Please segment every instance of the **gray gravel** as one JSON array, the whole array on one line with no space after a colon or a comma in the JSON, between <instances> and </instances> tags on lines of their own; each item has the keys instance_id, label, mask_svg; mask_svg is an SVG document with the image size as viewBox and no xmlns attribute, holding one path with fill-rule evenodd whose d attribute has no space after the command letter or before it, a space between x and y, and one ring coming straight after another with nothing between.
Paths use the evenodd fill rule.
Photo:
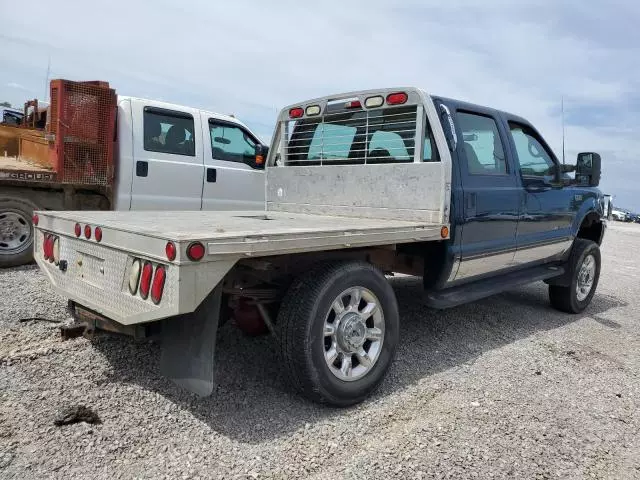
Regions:
<instances>
[{"instance_id":1,"label":"gray gravel","mask_svg":"<svg viewBox=\"0 0 640 480\"><path fill-rule=\"evenodd\" d=\"M217 386L214 396L203 400L185 393L157 374L158 347L121 337L103 336L91 342L82 338L61 343L57 325L41 321L19 322L20 318L41 317L69 322L65 300L55 295L35 266L0 271L0 478L32 479L47 478L227 478L480 478L640 478L640 332L639 317L640 225L611 225L603 249L603 273L597 295L587 313L572 317L550 309L542 282L443 313L425 309L418 300L419 282L409 277L393 280L401 304L402 338L397 359L381 389L368 401L353 409L339 410L320 407L289 393L280 376L270 338L246 339L229 324L221 329L217 353ZM76 424L56 428L53 422L60 410L71 403L90 406L103 421L100 425Z\"/></svg>"}]
</instances>

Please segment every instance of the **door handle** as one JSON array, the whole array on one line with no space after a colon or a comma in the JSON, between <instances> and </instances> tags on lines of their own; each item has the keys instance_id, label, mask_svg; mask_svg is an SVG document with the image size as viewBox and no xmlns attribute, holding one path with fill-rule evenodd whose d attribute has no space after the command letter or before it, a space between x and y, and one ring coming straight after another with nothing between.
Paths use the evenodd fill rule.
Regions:
<instances>
[{"instance_id":1,"label":"door handle","mask_svg":"<svg viewBox=\"0 0 640 480\"><path fill-rule=\"evenodd\" d=\"M148 175L148 162L146 161L137 161L136 164L136 176L143 177L147 177Z\"/></svg>"},{"instance_id":2,"label":"door handle","mask_svg":"<svg viewBox=\"0 0 640 480\"><path fill-rule=\"evenodd\" d=\"M209 183L215 183L217 179L217 172L215 168L207 168L206 177L206 181Z\"/></svg>"}]
</instances>

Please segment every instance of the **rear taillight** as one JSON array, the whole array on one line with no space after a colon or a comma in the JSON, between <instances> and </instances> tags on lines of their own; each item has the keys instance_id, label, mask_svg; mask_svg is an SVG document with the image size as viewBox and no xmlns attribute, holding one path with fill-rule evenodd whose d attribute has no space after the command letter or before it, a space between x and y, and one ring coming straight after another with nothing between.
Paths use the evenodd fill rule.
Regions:
<instances>
[{"instance_id":1,"label":"rear taillight","mask_svg":"<svg viewBox=\"0 0 640 480\"><path fill-rule=\"evenodd\" d=\"M151 290L151 298L154 303L157 304L161 301L163 292L164 285L166 277L166 272L165 267L160 265L156 267Z\"/></svg>"},{"instance_id":2,"label":"rear taillight","mask_svg":"<svg viewBox=\"0 0 640 480\"><path fill-rule=\"evenodd\" d=\"M32 223L36 226L38 225L39 221L39 216L37 214L33 214L32 219Z\"/></svg>"},{"instance_id":3,"label":"rear taillight","mask_svg":"<svg viewBox=\"0 0 640 480\"><path fill-rule=\"evenodd\" d=\"M101 227L96 227L94 232L96 241L99 242L101 242L103 233Z\"/></svg>"},{"instance_id":4,"label":"rear taillight","mask_svg":"<svg viewBox=\"0 0 640 480\"><path fill-rule=\"evenodd\" d=\"M51 235L46 234L44 235L43 246L43 256L45 260L48 260L51 256L49 248L50 236Z\"/></svg>"},{"instance_id":5,"label":"rear taillight","mask_svg":"<svg viewBox=\"0 0 640 480\"><path fill-rule=\"evenodd\" d=\"M145 263L142 269L140 284L139 288L140 292L140 296L144 299L148 298L152 278L153 274L153 266L150 261Z\"/></svg>"},{"instance_id":6,"label":"rear taillight","mask_svg":"<svg viewBox=\"0 0 640 480\"><path fill-rule=\"evenodd\" d=\"M395 92L397 93L392 93L387 96L386 101L388 105L398 105L403 104L407 102L408 98L407 94L403 92Z\"/></svg>"},{"instance_id":7,"label":"rear taillight","mask_svg":"<svg viewBox=\"0 0 640 480\"><path fill-rule=\"evenodd\" d=\"M129 281L129 290L132 295L136 295L138 288L138 284L140 279L141 269L142 269L140 260L137 259L133 261L130 272Z\"/></svg>"},{"instance_id":8,"label":"rear taillight","mask_svg":"<svg viewBox=\"0 0 640 480\"><path fill-rule=\"evenodd\" d=\"M82 232L82 229L80 224L78 223L76 223L74 228L74 232L76 237L80 237Z\"/></svg>"},{"instance_id":9,"label":"rear taillight","mask_svg":"<svg viewBox=\"0 0 640 480\"><path fill-rule=\"evenodd\" d=\"M204 256L205 252L205 248L203 244L199 242L192 242L187 248L187 257L192 261L197 261L201 260Z\"/></svg>"},{"instance_id":10,"label":"rear taillight","mask_svg":"<svg viewBox=\"0 0 640 480\"><path fill-rule=\"evenodd\" d=\"M84 230L84 235L86 239L90 239L92 235L92 231L90 225L85 225Z\"/></svg>"},{"instance_id":11,"label":"rear taillight","mask_svg":"<svg viewBox=\"0 0 640 480\"><path fill-rule=\"evenodd\" d=\"M176 245L172 242L167 242L165 249L165 252L168 260L171 261L175 260L177 252Z\"/></svg>"},{"instance_id":12,"label":"rear taillight","mask_svg":"<svg viewBox=\"0 0 640 480\"><path fill-rule=\"evenodd\" d=\"M60 259L60 242L59 237L55 237L52 243L52 253L51 257L52 257L55 264L55 265L59 265Z\"/></svg>"},{"instance_id":13,"label":"rear taillight","mask_svg":"<svg viewBox=\"0 0 640 480\"><path fill-rule=\"evenodd\" d=\"M299 107L297 107L289 110L289 114L290 118L300 118L304 115L304 111L303 108Z\"/></svg>"}]
</instances>

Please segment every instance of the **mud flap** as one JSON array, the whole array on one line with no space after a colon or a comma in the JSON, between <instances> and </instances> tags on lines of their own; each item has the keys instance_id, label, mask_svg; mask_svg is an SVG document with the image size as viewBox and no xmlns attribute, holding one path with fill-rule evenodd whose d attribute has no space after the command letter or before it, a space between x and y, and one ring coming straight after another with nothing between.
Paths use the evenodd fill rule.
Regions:
<instances>
[{"instance_id":1,"label":"mud flap","mask_svg":"<svg viewBox=\"0 0 640 480\"><path fill-rule=\"evenodd\" d=\"M160 370L163 375L169 378L179 386L200 396L210 396L214 386L214 359L217 330L220 315L222 287L218 284L193 313L181 315L163 320L162 327L162 348L160 362Z\"/></svg>"}]
</instances>

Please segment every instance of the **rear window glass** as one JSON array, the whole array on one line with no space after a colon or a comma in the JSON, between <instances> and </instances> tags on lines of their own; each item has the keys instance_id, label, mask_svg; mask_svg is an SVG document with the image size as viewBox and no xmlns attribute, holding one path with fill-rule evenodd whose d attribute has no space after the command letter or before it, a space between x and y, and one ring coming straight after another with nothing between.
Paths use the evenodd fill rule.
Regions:
<instances>
[{"instance_id":1,"label":"rear window glass","mask_svg":"<svg viewBox=\"0 0 640 480\"><path fill-rule=\"evenodd\" d=\"M351 111L343 109L327 113L316 118L306 118L288 124L287 165L371 164L378 163L413 162L414 157L416 128L416 105L390 108L366 110L358 108ZM431 144L425 151L425 157L431 158Z\"/></svg>"}]
</instances>

